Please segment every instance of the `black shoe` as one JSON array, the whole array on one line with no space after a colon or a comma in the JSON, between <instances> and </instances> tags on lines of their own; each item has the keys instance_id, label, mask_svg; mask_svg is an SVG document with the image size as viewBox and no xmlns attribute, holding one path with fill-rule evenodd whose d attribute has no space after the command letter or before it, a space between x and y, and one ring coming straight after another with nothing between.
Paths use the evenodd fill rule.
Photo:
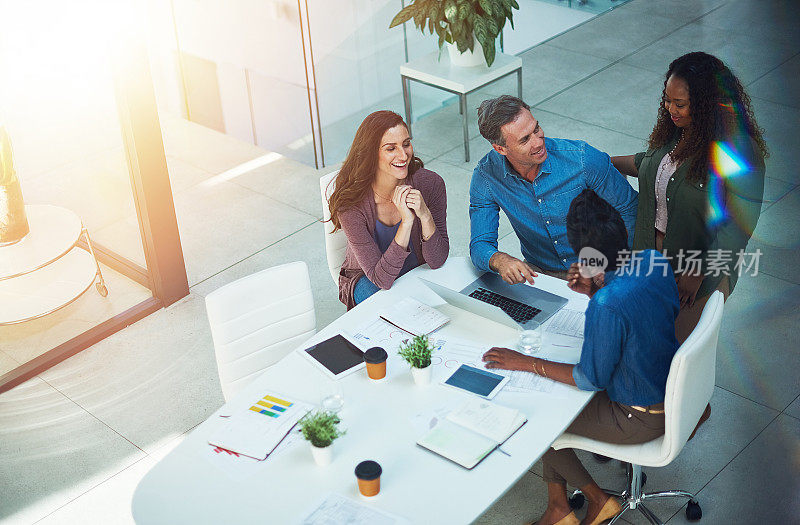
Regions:
<instances>
[{"instance_id":1,"label":"black shoe","mask_svg":"<svg viewBox=\"0 0 800 525\"><path fill-rule=\"evenodd\" d=\"M612 458L600 454L594 453L592 453L594 459L600 463L606 463L612 459Z\"/></svg>"}]
</instances>

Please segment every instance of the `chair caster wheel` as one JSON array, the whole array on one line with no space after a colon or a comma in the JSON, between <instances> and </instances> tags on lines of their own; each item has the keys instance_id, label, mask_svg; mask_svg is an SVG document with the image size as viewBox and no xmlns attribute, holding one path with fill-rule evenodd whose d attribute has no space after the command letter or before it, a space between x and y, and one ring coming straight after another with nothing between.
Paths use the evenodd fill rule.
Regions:
<instances>
[{"instance_id":1,"label":"chair caster wheel","mask_svg":"<svg viewBox=\"0 0 800 525\"><path fill-rule=\"evenodd\" d=\"M577 510L583 507L584 503L585 503L585 499L584 495L579 493L574 495L569 498L569 505L572 510Z\"/></svg>"},{"instance_id":2,"label":"chair caster wheel","mask_svg":"<svg viewBox=\"0 0 800 525\"><path fill-rule=\"evenodd\" d=\"M701 519L702 515L702 511L700 506L698 502L694 501L689 501L685 513L688 521L697 521Z\"/></svg>"},{"instance_id":3,"label":"chair caster wheel","mask_svg":"<svg viewBox=\"0 0 800 525\"><path fill-rule=\"evenodd\" d=\"M108 291L105 285L99 282L97 283L96 284L96 288L99 294L103 297L107 297L108 293Z\"/></svg>"}]
</instances>

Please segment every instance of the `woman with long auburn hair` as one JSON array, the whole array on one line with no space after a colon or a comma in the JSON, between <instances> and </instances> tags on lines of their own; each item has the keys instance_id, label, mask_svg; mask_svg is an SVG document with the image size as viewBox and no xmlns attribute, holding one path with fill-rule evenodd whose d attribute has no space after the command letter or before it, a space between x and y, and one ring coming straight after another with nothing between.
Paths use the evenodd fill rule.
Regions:
<instances>
[{"instance_id":1,"label":"woman with long auburn hair","mask_svg":"<svg viewBox=\"0 0 800 525\"><path fill-rule=\"evenodd\" d=\"M768 153L761 131L756 122L748 96L739 80L721 60L705 52L691 52L674 60L667 71L656 123L649 139L648 150L635 155L612 157L612 162L619 171L639 179L639 200L633 244L633 250L657 249L669 257L676 277L681 308L676 321L676 337L681 344L694 329L709 297L716 290L722 291L726 299L733 290L741 267L737 262L756 226L763 198L765 170L764 160Z\"/></svg>"},{"instance_id":2,"label":"woman with long auburn hair","mask_svg":"<svg viewBox=\"0 0 800 525\"><path fill-rule=\"evenodd\" d=\"M340 271L339 284L339 299L350 309L380 289L389 289L397 277L426 262L431 268L439 268L445 261L450 251L446 225L446 194L444 180L437 174L424 168L421 160L415 156L406 124L399 115L391 111L381 110L368 115L358 128L349 152L334 182L335 187L329 200L329 204L334 231L342 228L348 239L345 260Z\"/></svg>"}]
</instances>

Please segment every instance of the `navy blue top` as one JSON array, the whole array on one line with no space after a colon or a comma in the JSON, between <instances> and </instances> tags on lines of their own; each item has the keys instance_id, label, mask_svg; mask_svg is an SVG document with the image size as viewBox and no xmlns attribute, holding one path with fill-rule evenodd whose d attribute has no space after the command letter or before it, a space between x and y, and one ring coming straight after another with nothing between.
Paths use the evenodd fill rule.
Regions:
<instances>
[{"instance_id":1,"label":"navy blue top","mask_svg":"<svg viewBox=\"0 0 800 525\"><path fill-rule=\"evenodd\" d=\"M387 225L376 219L376 225L374 237L381 253L385 252L394 239L400 224L399 222L392 226ZM418 260L414 250L408 250L410 252L405 260L398 277L419 266Z\"/></svg>"},{"instance_id":2,"label":"navy blue top","mask_svg":"<svg viewBox=\"0 0 800 525\"><path fill-rule=\"evenodd\" d=\"M573 369L573 377L578 388L585 390L606 390L610 399L623 404L645 406L664 402L666 383L672 359L679 346L675 334L675 320L680 308L676 283L668 259L655 250L645 250L632 257L630 261L616 271L605 273L605 285L591 299L586 312L584 339L580 361Z\"/></svg>"}]
</instances>

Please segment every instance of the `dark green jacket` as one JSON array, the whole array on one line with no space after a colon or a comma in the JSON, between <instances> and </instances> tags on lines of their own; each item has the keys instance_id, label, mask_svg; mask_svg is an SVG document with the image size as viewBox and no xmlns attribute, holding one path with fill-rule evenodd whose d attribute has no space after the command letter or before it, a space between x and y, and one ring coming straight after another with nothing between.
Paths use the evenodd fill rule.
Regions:
<instances>
[{"instance_id":1,"label":"dark green jacket","mask_svg":"<svg viewBox=\"0 0 800 525\"><path fill-rule=\"evenodd\" d=\"M674 271L679 269L679 252L686 254L691 250L701 251L702 271L706 272L710 250L725 250L731 257L724 270L717 275L708 275L703 281L697 294L698 298L707 296L714 291L727 272L730 279L730 290L733 291L739 272L735 265L739 251L745 249L759 217L763 197L765 168L763 159L754 141L749 140L740 150L737 155L745 168L733 176L719 178L710 173L708 182L690 182L687 177L691 159L682 162L668 183L666 194L667 198L668 221L663 244L663 253L669 257ZM669 143L660 148L635 154L635 163L638 169L639 195L633 250L655 249L655 180L661 159L677 144L678 134ZM718 201L721 195L727 213L725 219L713 226L709 224L709 217L720 206L715 206L711 200ZM712 251L712 259L720 260ZM716 186L722 186L721 192ZM710 193L709 186L714 187Z\"/></svg>"}]
</instances>

